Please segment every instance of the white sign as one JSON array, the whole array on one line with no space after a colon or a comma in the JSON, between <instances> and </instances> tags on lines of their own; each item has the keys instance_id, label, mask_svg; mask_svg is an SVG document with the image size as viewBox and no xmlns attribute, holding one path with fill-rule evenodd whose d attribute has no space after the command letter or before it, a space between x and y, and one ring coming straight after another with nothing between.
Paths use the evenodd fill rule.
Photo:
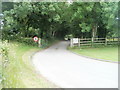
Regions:
<instances>
[{"instance_id":1,"label":"white sign","mask_svg":"<svg viewBox=\"0 0 120 90\"><path fill-rule=\"evenodd\" d=\"M78 38L73 38L73 43L78 43Z\"/></svg>"}]
</instances>

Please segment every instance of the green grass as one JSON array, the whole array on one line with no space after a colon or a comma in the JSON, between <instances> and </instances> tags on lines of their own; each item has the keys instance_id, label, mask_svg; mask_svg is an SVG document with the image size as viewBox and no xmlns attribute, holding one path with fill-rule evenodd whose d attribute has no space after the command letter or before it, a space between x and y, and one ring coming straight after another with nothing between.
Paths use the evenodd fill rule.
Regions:
<instances>
[{"instance_id":1,"label":"green grass","mask_svg":"<svg viewBox=\"0 0 120 90\"><path fill-rule=\"evenodd\" d=\"M85 46L80 48L76 48L75 46L75 48L71 48L69 47L68 49L74 52L84 56L93 57L91 58L101 59L114 61L118 61L118 48L115 44L115 46L104 46L90 47L85 47Z\"/></svg>"},{"instance_id":2,"label":"green grass","mask_svg":"<svg viewBox=\"0 0 120 90\"><path fill-rule=\"evenodd\" d=\"M0 54L0 80L2 79L2 75L1 77L2 71L2 56ZM0 84L0 90L1 90L2 86L1 81Z\"/></svg>"},{"instance_id":3,"label":"green grass","mask_svg":"<svg viewBox=\"0 0 120 90\"><path fill-rule=\"evenodd\" d=\"M36 47L32 46L19 43L14 42L14 43L12 42L7 45L9 49L8 58L9 56L9 61L6 67L4 67L3 72L4 79L2 83L3 83L3 87L6 88L48 88L53 87L51 88L57 87L51 83L41 76L36 72L34 67L32 65L30 57L34 54L32 53L34 53L39 50L41 50L41 48Z\"/></svg>"}]
</instances>

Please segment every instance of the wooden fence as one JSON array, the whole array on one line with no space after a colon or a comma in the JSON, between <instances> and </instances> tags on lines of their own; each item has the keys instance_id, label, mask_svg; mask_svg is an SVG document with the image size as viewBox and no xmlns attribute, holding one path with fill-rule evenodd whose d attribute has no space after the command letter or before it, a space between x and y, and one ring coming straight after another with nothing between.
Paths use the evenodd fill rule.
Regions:
<instances>
[{"instance_id":1,"label":"wooden fence","mask_svg":"<svg viewBox=\"0 0 120 90\"><path fill-rule=\"evenodd\" d=\"M82 45L88 45L93 46L97 44L105 45L118 44L120 39L118 38L81 38L83 39L79 38L72 38L70 41L70 45L71 47L78 46L80 47Z\"/></svg>"}]
</instances>

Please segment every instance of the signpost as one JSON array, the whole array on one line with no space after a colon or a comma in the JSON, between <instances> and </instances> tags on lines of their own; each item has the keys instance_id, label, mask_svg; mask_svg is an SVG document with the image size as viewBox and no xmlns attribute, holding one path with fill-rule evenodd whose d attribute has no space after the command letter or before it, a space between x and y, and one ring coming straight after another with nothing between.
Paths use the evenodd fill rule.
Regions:
<instances>
[{"instance_id":1,"label":"signpost","mask_svg":"<svg viewBox=\"0 0 120 90\"><path fill-rule=\"evenodd\" d=\"M70 42L72 42L70 44L72 48L74 45L74 44L78 44L78 46L80 46L80 42L79 38L71 38Z\"/></svg>"},{"instance_id":2,"label":"signpost","mask_svg":"<svg viewBox=\"0 0 120 90\"><path fill-rule=\"evenodd\" d=\"M41 47L41 38L39 38L38 43L38 47Z\"/></svg>"},{"instance_id":3,"label":"signpost","mask_svg":"<svg viewBox=\"0 0 120 90\"><path fill-rule=\"evenodd\" d=\"M38 43L38 47L42 46L41 45L41 39L36 36L34 36L33 39L34 42Z\"/></svg>"},{"instance_id":4,"label":"signpost","mask_svg":"<svg viewBox=\"0 0 120 90\"><path fill-rule=\"evenodd\" d=\"M78 43L78 38L73 38L73 43Z\"/></svg>"}]
</instances>

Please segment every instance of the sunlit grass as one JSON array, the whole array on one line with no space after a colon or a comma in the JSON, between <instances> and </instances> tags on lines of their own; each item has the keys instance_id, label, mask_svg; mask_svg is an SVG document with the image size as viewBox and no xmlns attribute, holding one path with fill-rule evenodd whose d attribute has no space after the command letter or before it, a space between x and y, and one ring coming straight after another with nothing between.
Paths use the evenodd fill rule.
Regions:
<instances>
[{"instance_id":1,"label":"sunlit grass","mask_svg":"<svg viewBox=\"0 0 120 90\"><path fill-rule=\"evenodd\" d=\"M1 90L2 86L1 82L2 78L2 55L0 55L0 90Z\"/></svg>"},{"instance_id":2,"label":"sunlit grass","mask_svg":"<svg viewBox=\"0 0 120 90\"><path fill-rule=\"evenodd\" d=\"M36 47L32 46L19 43L13 42L8 44L9 52L9 61L6 67L4 67L3 72L4 79L3 82L3 87L8 88L44 88L55 87L54 85L49 82L41 76L36 72L34 67L32 66L31 57L36 51L41 50L41 48Z\"/></svg>"},{"instance_id":3,"label":"sunlit grass","mask_svg":"<svg viewBox=\"0 0 120 90\"><path fill-rule=\"evenodd\" d=\"M118 61L118 46L114 45L116 46L113 45L111 46L102 46L92 47L88 47L74 48L69 48L69 50L70 50L81 55L90 57L98 59L101 59L114 61Z\"/></svg>"}]
</instances>

